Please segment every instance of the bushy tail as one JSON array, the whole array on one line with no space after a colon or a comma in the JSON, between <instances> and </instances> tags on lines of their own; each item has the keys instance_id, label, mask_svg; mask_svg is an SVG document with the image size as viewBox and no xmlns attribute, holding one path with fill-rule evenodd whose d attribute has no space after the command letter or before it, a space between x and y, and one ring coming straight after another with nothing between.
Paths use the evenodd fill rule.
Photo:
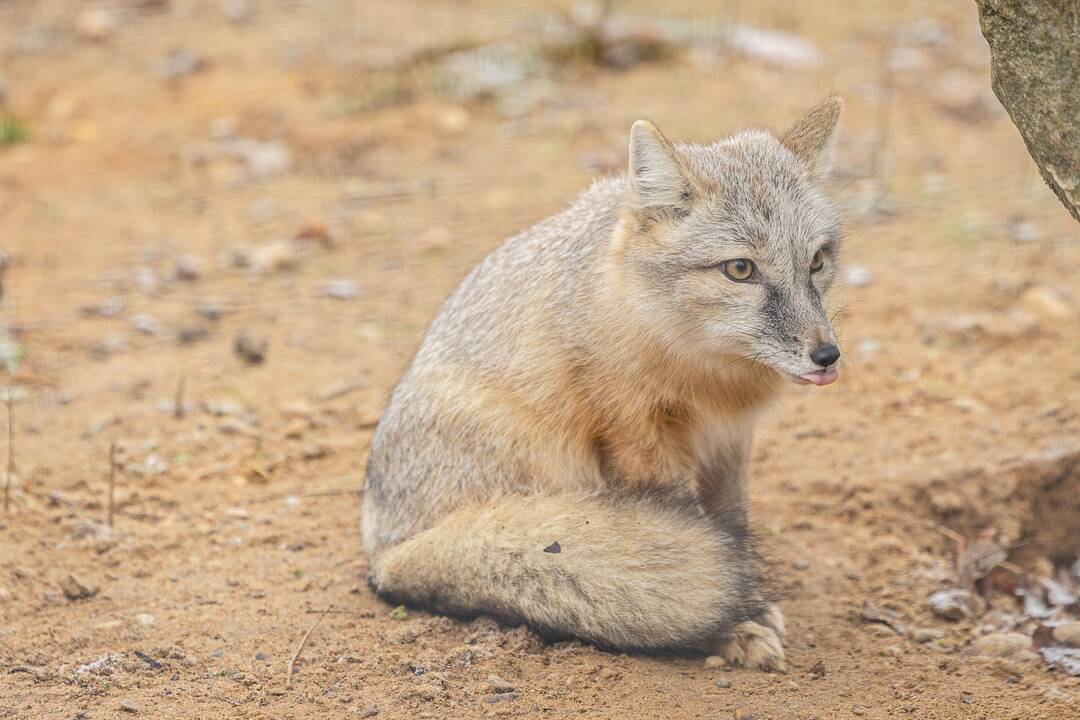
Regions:
<instances>
[{"instance_id":1,"label":"bushy tail","mask_svg":"<svg viewBox=\"0 0 1080 720\"><path fill-rule=\"evenodd\" d=\"M740 622L756 617L768 607L758 590L754 555L746 547L745 529L735 520L725 529L725 522L706 517L692 503L680 503L653 496L576 495L510 496L454 511L435 526L377 554L372 563L372 581L381 595L453 614L485 614L510 622L524 622L550 637L577 637L611 649L664 651L702 650Z\"/></svg>"}]
</instances>

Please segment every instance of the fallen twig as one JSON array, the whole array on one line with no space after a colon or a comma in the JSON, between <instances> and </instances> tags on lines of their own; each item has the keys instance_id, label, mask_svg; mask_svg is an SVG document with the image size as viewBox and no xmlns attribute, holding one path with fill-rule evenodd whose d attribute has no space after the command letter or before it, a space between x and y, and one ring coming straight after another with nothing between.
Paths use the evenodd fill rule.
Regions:
<instances>
[{"instance_id":1,"label":"fallen twig","mask_svg":"<svg viewBox=\"0 0 1080 720\"><path fill-rule=\"evenodd\" d=\"M303 636L296 650L287 663L286 687L291 687L295 661L298 659L305 646L310 635L323 619L334 609L332 605L323 612L309 628Z\"/></svg>"},{"instance_id":2,"label":"fallen twig","mask_svg":"<svg viewBox=\"0 0 1080 720\"><path fill-rule=\"evenodd\" d=\"M307 614L330 614L351 615L366 618L374 618L376 614L372 611L336 610L331 607L326 609L308 609L304 612Z\"/></svg>"},{"instance_id":3,"label":"fallen twig","mask_svg":"<svg viewBox=\"0 0 1080 720\"><path fill-rule=\"evenodd\" d=\"M4 508L5 512L9 512L10 506L10 497L13 480L14 470L13 427L14 419L13 402L13 394L11 386L9 384L6 402L7 408L8 434L8 456L5 485L4 498Z\"/></svg>"},{"instance_id":4,"label":"fallen twig","mask_svg":"<svg viewBox=\"0 0 1080 720\"><path fill-rule=\"evenodd\" d=\"M110 466L108 492L108 507L107 522L109 527L112 528L114 520L114 496L116 473L117 468L115 456L116 454L116 443L114 439L110 446L109 457Z\"/></svg>"},{"instance_id":5,"label":"fallen twig","mask_svg":"<svg viewBox=\"0 0 1080 720\"><path fill-rule=\"evenodd\" d=\"M183 419L185 415L184 399L186 383L186 376L182 375L179 379L174 402L174 415L176 419Z\"/></svg>"},{"instance_id":6,"label":"fallen twig","mask_svg":"<svg viewBox=\"0 0 1080 720\"><path fill-rule=\"evenodd\" d=\"M292 497L300 498L321 497L327 497L349 495L355 495L359 497L361 493L358 489L341 489L304 493L281 493L247 500L242 503L248 505L258 504L286 499Z\"/></svg>"}]
</instances>

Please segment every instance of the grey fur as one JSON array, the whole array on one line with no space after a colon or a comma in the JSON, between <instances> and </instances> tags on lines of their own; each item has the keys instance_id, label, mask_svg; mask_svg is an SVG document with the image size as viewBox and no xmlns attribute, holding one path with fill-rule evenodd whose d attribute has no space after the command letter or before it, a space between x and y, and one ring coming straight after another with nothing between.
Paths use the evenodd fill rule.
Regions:
<instances>
[{"instance_id":1,"label":"grey fur","mask_svg":"<svg viewBox=\"0 0 1080 720\"><path fill-rule=\"evenodd\" d=\"M598 181L561 212L507 241L479 264L443 305L392 397L375 433L368 465L363 514L364 547L372 562L372 581L381 593L457 613L487 613L617 648L701 647L717 641L734 660L771 668L782 667L782 615L765 612L752 550L746 544L745 482L753 424L787 378L814 370L807 353L819 342L834 339L823 304L836 273L840 226L837 212L816 185L839 111L838 100L827 100L780 138L764 131L748 131L711 145L672 145L648 122L633 126L630 174ZM732 283L718 267L732 258L752 258L764 276L761 283ZM825 268L811 275L808 264L818 248L825 250ZM546 555L541 549L557 539L564 552ZM693 496L693 502L672 505L660 498Z\"/></svg>"}]
</instances>

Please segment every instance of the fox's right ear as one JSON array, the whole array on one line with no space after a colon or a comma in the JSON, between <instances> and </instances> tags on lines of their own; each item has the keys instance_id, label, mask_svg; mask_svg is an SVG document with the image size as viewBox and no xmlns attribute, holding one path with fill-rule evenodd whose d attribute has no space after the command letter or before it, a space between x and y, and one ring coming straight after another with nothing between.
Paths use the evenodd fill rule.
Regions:
<instances>
[{"instance_id":1,"label":"fox's right ear","mask_svg":"<svg viewBox=\"0 0 1080 720\"><path fill-rule=\"evenodd\" d=\"M662 207L673 207L685 205L691 191L691 184L684 172L674 147L650 121L638 120L631 127L629 153L629 179L634 207L641 210Z\"/></svg>"},{"instance_id":2,"label":"fox's right ear","mask_svg":"<svg viewBox=\"0 0 1080 720\"><path fill-rule=\"evenodd\" d=\"M820 176L826 171L831 163L839 120L844 104L840 96L832 95L811 108L806 114L790 126L780 137L781 143L790 150L809 167L814 174Z\"/></svg>"}]
</instances>

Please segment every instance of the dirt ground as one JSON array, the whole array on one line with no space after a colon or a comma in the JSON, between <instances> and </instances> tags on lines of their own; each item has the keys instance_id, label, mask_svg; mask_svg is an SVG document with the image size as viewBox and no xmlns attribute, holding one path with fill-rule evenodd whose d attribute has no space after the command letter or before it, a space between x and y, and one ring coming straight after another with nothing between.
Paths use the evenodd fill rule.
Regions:
<instances>
[{"instance_id":1,"label":"dirt ground","mask_svg":"<svg viewBox=\"0 0 1080 720\"><path fill-rule=\"evenodd\" d=\"M986 52L970 2L616 2L612 12L661 20L609 58L584 43L568 56L543 49L544 27L570 12L569 4L339 0L0 2L0 131L0 245L8 256L0 315L0 362L12 391L14 471L9 512L0 515L0 718L214 717L544 718L1075 718L1080 711L1080 681L1030 651L984 652L973 642L1004 629L1039 635L1012 595L978 589L990 605L956 621L933 614L928 596L967 583L959 557L980 541L1009 546L1006 565L1022 584L1069 566L1080 549L1080 233L1041 181L1016 131L990 95ZM850 216L846 281L835 308L847 358L840 383L826 389L798 387L763 424L753 456L752 519L772 558L791 629L787 675L704 667L702 659L615 656L578 643L546 645L527 630L394 610L371 595L359 546L359 491L368 442L386 398L443 296L499 240L555 211L594 177L623 167L629 124L649 116L672 138L705 141L749 125L780 127L832 90L848 100L834 184ZM729 50L724 30L737 24L796 33L818 52L784 60ZM700 31L681 48L651 47L657 27ZM107 524L111 448L116 464L113 528ZM515 695L492 693L492 674L514 686ZM492 47L495 54L475 68L475 50Z\"/></svg>"}]
</instances>

